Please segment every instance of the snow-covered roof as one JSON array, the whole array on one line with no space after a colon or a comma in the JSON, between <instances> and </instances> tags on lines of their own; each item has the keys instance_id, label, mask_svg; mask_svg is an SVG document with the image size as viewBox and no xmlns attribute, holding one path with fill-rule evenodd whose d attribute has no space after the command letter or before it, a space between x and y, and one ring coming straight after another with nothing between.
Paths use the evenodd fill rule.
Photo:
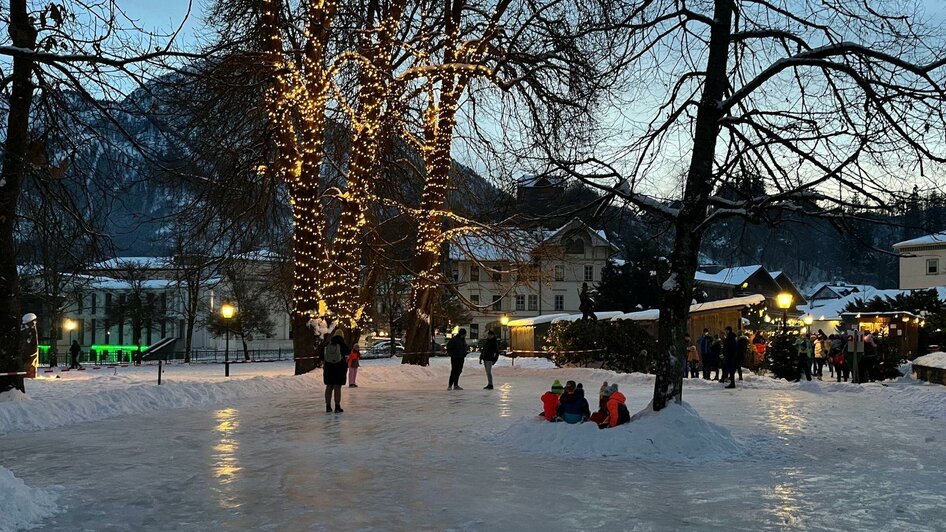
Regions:
<instances>
[{"instance_id":1,"label":"snow-covered roof","mask_svg":"<svg viewBox=\"0 0 946 532\"><path fill-rule=\"evenodd\" d=\"M542 229L528 230L513 228L505 228L487 233L463 235L453 238L449 246L449 256L451 260L474 260L488 262L504 261L525 262L530 259L530 253L542 244L554 240L569 228L579 228L584 229L598 238L606 245L615 250L619 249L607 239L604 231L592 229L579 219L575 218L561 227L552 231Z\"/></svg>"},{"instance_id":2,"label":"snow-covered roof","mask_svg":"<svg viewBox=\"0 0 946 532\"><path fill-rule=\"evenodd\" d=\"M525 174L517 179L517 185L520 187L561 187L564 183L564 178L556 175L539 175Z\"/></svg>"},{"instance_id":3,"label":"snow-covered roof","mask_svg":"<svg viewBox=\"0 0 946 532\"><path fill-rule=\"evenodd\" d=\"M535 316L536 317L523 318L509 321L507 324L508 327L513 327L530 326L545 323L549 323L560 317L567 317L569 314L561 313L559 314L554 314Z\"/></svg>"},{"instance_id":4,"label":"snow-covered roof","mask_svg":"<svg viewBox=\"0 0 946 532\"><path fill-rule=\"evenodd\" d=\"M647 309L649 310L644 310L620 314L612 318L612 321L624 320L645 321L655 321L659 319L660 313L658 309Z\"/></svg>"},{"instance_id":5,"label":"snow-covered roof","mask_svg":"<svg viewBox=\"0 0 946 532\"><path fill-rule=\"evenodd\" d=\"M878 297L884 299L888 298L892 299L899 295L907 295L914 290L907 290L893 289L881 290L865 285L861 291L849 294L838 299L823 299L815 300L806 305L798 305L798 310L805 314L810 314L819 320L828 320L839 319L847 305L857 300L868 301ZM937 287L937 292L940 299L946 302L946 287Z\"/></svg>"},{"instance_id":6,"label":"snow-covered roof","mask_svg":"<svg viewBox=\"0 0 946 532\"><path fill-rule=\"evenodd\" d=\"M139 285L142 289L149 290L162 290L170 287L176 285L177 281L169 279L147 279L133 283L127 280L99 276L93 278L94 280L89 284L89 288L97 290L131 290L134 285Z\"/></svg>"},{"instance_id":7,"label":"snow-covered roof","mask_svg":"<svg viewBox=\"0 0 946 532\"><path fill-rule=\"evenodd\" d=\"M899 249L899 248L926 245L942 245L946 246L946 231L936 233L896 243L892 247Z\"/></svg>"},{"instance_id":8,"label":"snow-covered roof","mask_svg":"<svg viewBox=\"0 0 946 532\"><path fill-rule=\"evenodd\" d=\"M125 269L131 268L150 269L162 269L174 267L172 261L169 257L153 257L135 256L133 257L115 257L92 265L90 269L94 270Z\"/></svg>"},{"instance_id":9,"label":"snow-covered roof","mask_svg":"<svg viewBox=\"0 0 946 532\"><path fill-rule=\"evenodd\" d=\"M583 314L581 312L576 314L569 314L558 317L552 320L552 323L567 322L573 322L582 318ZM620 311L605 311L601 312L595 312L596 317L600 320L609 320L619 315L624 314Z\"/></svg>"},{"instance_id":10,"label":"snow-covered roof","mask_svg":"<svg viewBox=\"0 0 946 532\"><path fill-rule=\"evenodd\" d=\"M809 294L809 299L813 299L818 293L827 290L833 293L837 297L829 297L827 298L821 297L817 299L835 299L838 297L843 297L855 293L869 291L876 291L875 287L868 285L857 285L840 282L822 282L815 285L811 290Z\"/></svg>"},{"instance_id":11,"label":"snow-covered roof","mask_svg":"<svg viewBox=\"0 0 946 532\"><path fill-rule=\"evenodd\" d=\"M917 358L913 361L913 365L933 368L946 369L946 352L935 352Z\"/></svg>"},{"instance_id":12,"label":"snow-covered roof","mask_svg":"<svg viewBox=\"0 0 946 532\"><path fill-rule=\"evenodd\" d=\"M753 265L749 266L745 266L725 268L716 273L696 272L695 280L699 282L719 285L736 286L742 285L748 279L757 272L764 269L761 265Z\"/></svg>"},{"instance_id":13,"label":"snow-covered roof","mask_svg":"<svg viewBox=\"0 0 946 532\"><path fill-rule=\"evenodd\" d=\"M766 298L763 295L757 294L752 295L694 304L690 308L690 313L703 312L720 309L748 307L765 302ZM659 309L648 309L629 313L621 314L612 318L612 320L655 320L659 319Z\"/></svg>"}]
</instances>

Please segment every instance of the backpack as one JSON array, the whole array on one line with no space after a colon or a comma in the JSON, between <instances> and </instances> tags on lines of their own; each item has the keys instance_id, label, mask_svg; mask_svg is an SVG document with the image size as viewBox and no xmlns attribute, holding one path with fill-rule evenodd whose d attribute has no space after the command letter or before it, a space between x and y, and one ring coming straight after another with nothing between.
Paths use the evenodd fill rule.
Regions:
<instances>
[{"instance_id":1,"label":"backpack","mask_svg":"<svg viewBox=\"0 0 946 532\"><path fill-rule=\"evenodd\" d=\"M835 355L834 362L837 365L843 365L845 362L845 357L843 353L844 352L840 352Z\"/></svg>"},{"instance_id":2,"label":"backpack","mask_svg":"<svg viewBox=\"0 0 946 532\"><path fill-rule=\"evenodd\" d=\"M341 362L343 357L342 358L341 350L339 346L335 344L330 344L324 347L324 359L325 363L332 363L332 364Z\"/></svg>"}]
</instances>

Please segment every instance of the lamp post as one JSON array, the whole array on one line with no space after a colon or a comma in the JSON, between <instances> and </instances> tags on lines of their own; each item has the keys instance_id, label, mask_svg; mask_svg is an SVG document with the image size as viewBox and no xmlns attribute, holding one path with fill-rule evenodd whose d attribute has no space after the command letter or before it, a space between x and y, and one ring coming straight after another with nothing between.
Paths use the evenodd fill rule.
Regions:
<instances>
[{"instance_id":1,"label":"lamp post","mask_svg":"<svg viewBox=\"0 0 946 532\"><path fill-rule=\"evenodd\" d=\"M77 321L70 319L66 319L64 322L64 327L69 333L69 339L70 347L73 339L73 332L77 327ZM58 359L57 362L58 365Z\"/></svg>"},{"instance_id":2,"label":"lamp post","mask_svg":"<svg viewBox=\"0 0 946 532\"><path fill-rule=\"evenodd\" d=\"M229 349L229 343L230 321L234 316L236 311L235 307L228 303L224 303L219 310L224 321L226 330L225 343L225 376L229 378L229 359L228 355Z\"/></svg>"},{"instance_id":3,"label":"lamp post","mask_svg":"<svg viewBox=\"0 0 946 532\"><path fill-rule=\"evenodd\" d=\"M787 320L788 318L787 313L788 309L792 306L793 298L793 294L786 292L780 292L776 297L776 302L778 307L783 310L783 333L787 334Z\"/></svg>"},{"instance_id":4,"label":"lamp post","mask_svg":"<svg viewBox=\"0 0 946 532\"><path fill-rule=\"evenodd\" d=\"M809 336L811 333L811 326L813 323L813 316L810 314L806 314L808 315L804 316L803 321L806 326L806 332Z\"/></svg>"}]
</instances>

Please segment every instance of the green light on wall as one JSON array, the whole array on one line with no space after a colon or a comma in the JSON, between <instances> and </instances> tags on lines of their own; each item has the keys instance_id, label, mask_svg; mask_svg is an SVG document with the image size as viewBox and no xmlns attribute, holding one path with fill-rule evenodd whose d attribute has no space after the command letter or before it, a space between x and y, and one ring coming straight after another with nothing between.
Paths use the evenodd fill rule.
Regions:
<instances>
[{"instance_id":1,"label":"green light on wall","mask_svg":"<svg viewBox=\"0 0 946 532\"><path fill-rule=\"evenodd\" d=\"M94 351L137 351L141 349L141 346L131 345L122 345L103 344L99 345L93 345L89 348Z\"/></svg>"},{"instance_id":2,"label":"green light on wall","mask_svg":"<svg viewBox=\"0 0 946 532\"><path fill-rule=\"evenodd\" d=\"M51 346L43 344L39 344L38 347L40 353L44 354L48 353L49 350Z\"/></svg>"}]
</instances>

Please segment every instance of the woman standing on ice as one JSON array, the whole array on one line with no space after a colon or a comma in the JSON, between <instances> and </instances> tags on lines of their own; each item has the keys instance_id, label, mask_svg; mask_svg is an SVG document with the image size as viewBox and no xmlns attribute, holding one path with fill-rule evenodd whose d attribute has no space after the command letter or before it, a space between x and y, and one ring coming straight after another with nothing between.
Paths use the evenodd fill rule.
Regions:
<instances>
[{"instance_id":1,"label":"woman standing on ice","mask_svg":"<svg viewBox=\"0 0 946 532\"><path fill-rule=\"evenodd\" d=\"M331 405L333 395L335 402L334 413L343 413L340 403L341 397L341 389L346 383L346 374L348 367L345 354L349 352L342 336L336 335L331 340L329 344L323 348L323 381L326 386L325 393L326 413L334 412Z\"/></svg>"},{"instance_id":2,"label":"woman standing on ice","mask_svg":"<svg viewBox=\"0 0 946 532\"><path fill-rule=\"evenodd\" d=\"M356 344L352 346L352 350L348 358L348 375L349 387L357 387L356 380L357 372L360 365L360 347Z\"/></svg>"}]
</instances>

